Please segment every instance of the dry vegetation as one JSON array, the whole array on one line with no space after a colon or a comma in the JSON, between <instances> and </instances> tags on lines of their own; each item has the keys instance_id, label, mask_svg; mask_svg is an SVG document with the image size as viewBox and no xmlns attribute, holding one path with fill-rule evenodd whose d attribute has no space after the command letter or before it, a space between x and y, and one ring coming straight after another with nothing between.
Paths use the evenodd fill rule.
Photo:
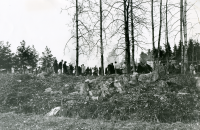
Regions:
<instances>
[{"instance_id":1,"label":"dry vegetation","mask_svg":"<svg viewBox=\"0 0 200 130\"><path fill-rule=\"evenodd\" d=\"M200 129L198 124L199 120L199 92L195 86L195 81L192 75L171 75L153 83L145 85L140 84L135 86L130 86L120 81L126 91L125 93L113 95L112 97L107 100L100 100L96 101L88 100L82 95L76 94L70 94L79 90L79 84L82 84L87 78L92 79L95 77L84 77L66 76L62 75L58 76L49 76L44 79L42 79L32 75L11 75L0 75L0 97L1 95L0 104L0 129L69 129L118 129L122 130L129 129L134 129L141 130L145 129L149 130L160 129ZM44 115L53 108L58 106L62 106L62 109L56 117L47 117ZM44 93L45 89L50 87L54 91L60 91L63 93ZM166 87L161 87L162 81L168 81L170 84ZM100 80L105 80L109 77L101 77ZM98 84L94 84L94 86L98 86Z\"/></svg>"}]
</instances>

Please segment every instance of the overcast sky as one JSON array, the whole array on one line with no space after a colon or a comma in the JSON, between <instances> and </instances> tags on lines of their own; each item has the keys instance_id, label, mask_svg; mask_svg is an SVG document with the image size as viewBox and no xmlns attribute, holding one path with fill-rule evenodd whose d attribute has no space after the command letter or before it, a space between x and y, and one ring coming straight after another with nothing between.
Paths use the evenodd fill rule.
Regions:
<instances>
[{"instance_id":1,"label":"overcast sky","mask_svg":"<svg viewBox=\"0 0 200 130\"><path fill-rule=\"evenodd\" d=\"M17 48L22 40L26 40L25 41L27 45L34 45L37 51L41 54L44 50L47 45L51 50L53 55L59 60L63 59L68 61L72 60L71 56L75 58L75 54L71 51L66 53L66 55L63 54L63 50L66 43L71 36L69 27L65 24L72 20L68 16L68 12L66 11L61 12L61 8L65 8L70 3L66 0L0 0L0 41L9 42L11 45L12 52L16 52ZM200 22L198 18L200 15L200 0L187 0L191 3L196 3L191 9L188 13L188 30L189 36L187 37L192 37L196 39L199 38L196 34L199 33L200 35ZM88 61L80 59L80 63L96 65L100 63L97 58L93 58ZM151 33L146 36L147 40L151 40ZM196 24L192 30L190 25L193 25ZM180 0L172 0L178 2ZM72 46L68 47L72 49ZM138 57L139 53L136 53ZM148 47L151 48L150 44ZM159 32L155 32L156 34ZM177 37L179 38L179 34ZM173 38L169 39L172 40Z\"/></svg>"}]
</instances>

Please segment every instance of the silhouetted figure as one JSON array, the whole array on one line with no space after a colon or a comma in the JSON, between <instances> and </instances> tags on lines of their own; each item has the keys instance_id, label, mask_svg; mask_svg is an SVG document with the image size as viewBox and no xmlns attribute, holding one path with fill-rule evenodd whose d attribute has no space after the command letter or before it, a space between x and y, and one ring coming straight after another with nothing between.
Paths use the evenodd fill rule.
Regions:
<instances>
[{"instance_id":1,"label":"silhouetted figure","mask_svg":"<svg viewBox=\"0 0 200 130\"><path fill-rule=\"evenodd\" d=\"M81 75L81 68L82 67L78 66L78 75Z\"/></svg>"},{"instance_id":2,"label":"silhouetted figure","mask_svg":"<svg viewBox=\"0 0 200 130\"><path fill-rule=\"evenodd\" d=\"M85 71L85 74L88 75L90 74L90 70L88 66Z\"/></svg>"},{"instance_id":3,"label":"silhouetted figure","mask_svg":"<svg viewBox=\"0 0 200 130\"><path fill-rule=\"evenodd\" d=\"M69 67L70 71L70 75L73 75L74 66L73 68L72 64L70 64Z\"/></svg>"},{"instance_id":4,"label":"silhouetted figure","mask_svg":"<svg viewBox=\"0 0 200 130\"><path fill-rule=\"evenodd\" d=\"M92 68L89 68L89 74L91 77L92 73Z\"/></svg>"},{"instance_id":5,"label":"silhouetted figure","mask_svg":"<svg viewBox=\"0 0 200 130\"><path fill-rule=\"evenodd\" d=\"M67 69L66 60L63 65L63 73L66 74L67 74Z\"/></svg>"},{"instance_id":6,"label":"silhouetted figure","mask_svg":"<svg viewBox=\"0 0 200 130\"><path fill-rule=\"evenodd\" d=\"M94 69L93 76L98 76L98 69L95 65Z\"/></svg>"},{"instance_id":7,"label":"silhouetted figure","mask_svg":"<svg viewBox=\"0 0 200 130\"><path fill-rule=\"evenodd\" d=\"M111 63L110 66L110 74L115 74L115 69L113 63Z\"/></svg>"},{"instance_id":8,"label":"silhouetted figure","mask_svg":"<svg viewBox=\"0 0 200 130\"><path fill-rule=\"evenodd\" d=\"M106 67L105 70L105 74L108 75L108 67Z\"/></svg>"},{"instance_id":9,"label":"silhouetted figure","mask_svg":"<svg viewBox=\"0 0 200 130\"><path fill-rule=\"evenodd\" d=\"M55 74L56 73L57 75L58 71L58 64L56 59L53 64Z\"/></svg>"},{"instance_id":10,"label":"silhouetted figure","mask_svg":"<svg viewBox=\"0 0 200 130\"><path fill-rule=\"evenodd\" d=\"M60 63L59 61L59 74L62 74L62 68L63 64L62 66L63 61L62 59Z\"/></svg>"},{"instance_id":11,"label":"silhouetted figure","mask_svg":"<svg viewBox=\"0 0 200 130\"><path fill-rule=\"evenodd\" d=\"M99 67L99 75L101 75L101 67Z\"/></svg>"}]
</instances>

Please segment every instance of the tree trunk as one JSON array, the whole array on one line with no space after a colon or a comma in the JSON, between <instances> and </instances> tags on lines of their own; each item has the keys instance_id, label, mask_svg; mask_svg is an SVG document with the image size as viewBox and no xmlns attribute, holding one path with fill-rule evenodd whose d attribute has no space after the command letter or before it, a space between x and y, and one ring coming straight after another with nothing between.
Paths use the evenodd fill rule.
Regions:
<instances>
[{"instance_id":1,"label":"tree trunk","mask_svg":"<svg viewBox=\"0 0 200 130\"><path fill-rule=\"evenodd\" d=\"M100 36L101 50L101 75L104 75L104 58L103 45L102 32L102 0L100 0Z\"/></svg>"},{"instance_id":2,"label":"tree trunk","mask_svg":"<svg viewBox=\"0 0 200 130\"><path fill-rule=\"evenodd\" d=\"M135 71L135 63L134 50L135 50L134 45L134 29L133 16L133 5L132 0L131 1L131 28L132 42L132 59L133 69L132 69L134 73Z\"/></svg>"},{"instance_id":3,"label":"tree trunk","mask_svg":"<svg viewBox=\"0 0 200 130\"><path fill-rule=\"evenodd\" d=\"M152 29L152 40L153 50L152 48L153 52L152 56L153 54L153 69L155 69L155 48L154 35L154 22L153 9L153 2L155 1L151 0L151 15Z\"/></svg>"},{"instance_id":4,"label":"tree trunk","mask_svg":"<svg viewBox=\"0 0 200 130\"><path fill-rule=\"evenodd\" d=\"M183 65L184 61L183 63L184 58L184 54L183 43L183 39L182 30L182 26L183 14L182 16L183 12L183 0L180 0L180 37L181 51L181 73L185 72L184 71Z\"/></svg>"},{"instance_id":5,"label":"tree trunk","mask_svg":"<svg viewBox=\"0 0 200 130\"><path fill-rule=\"evenodd\" d=\"M158 44L158 63L160 59L160 45L161 35L162 21L162 0L160 0L160 22L159 31Z\"/></svg>"},{"instance_id":6,"label":"tree trunk","mask_svg":"<svg viewBox=\"0 0 200 130\"><path fill-rule=\"evenodd\" d=\"M188 49L187 42L187 16L186 18L187 14L187 0L185 0L184 11L184 18L183 22L184 30L184 43L185 47L184 56L184 68L187 69L188 68L188 64L187 49ZM185 71L184 72L185 74Z\"/></svg>"},{"instance_id":7,"label":"tree trunk","mask_svg":"<svg viewBox=\"0 0 200 130\"><path fill-rule=\"evenodd\" d=\"M128 75L130 72L130 48L129 33L129 26L128 22L129 18L128 13L129 13L128 8L129 10L129 0L128 3L127 7L126 5L126 0L124 0L124 22L125 26L124 24L125 28L124 27L125 35L125 57L127 73Z\"/></svg>"},{"instance_id":8,"label":"tree trunk","mask_svg":"<svg viewBox=\"0 0 200 130\"><path fill-rule=\"evenodd\" d=\"M79 57L79 43L78 30L78 0L76 0L76 76L78 76L78 71Z\"/></svg>"},{"instance_id":9,"label":"tree trunk","mask_svg":"<svg viewBox=\"0 0 200 130\"><path fill-rule=\"evenodd\" d=\"M192 50L192 64L194 64L194 45L193 43Z\"/></svg>"},{"instance_id":10,"label":"tree trunk","mask_svg":"<svg viewBox=\"0 0 200 130\"><path fill-rule=\"evenodd\" d=\"M167 51L167 58L166 56L167 64L167 69L168 69L169 63L169 55L170 51L169 46L168 33L168 20L167 16L168 8L168 0L166 0L166 12L165 10L166 14L166 43L167 49L166 47ZM167 71L168 71L168 70L167 70Z\"/></svg>"}]
</instances>

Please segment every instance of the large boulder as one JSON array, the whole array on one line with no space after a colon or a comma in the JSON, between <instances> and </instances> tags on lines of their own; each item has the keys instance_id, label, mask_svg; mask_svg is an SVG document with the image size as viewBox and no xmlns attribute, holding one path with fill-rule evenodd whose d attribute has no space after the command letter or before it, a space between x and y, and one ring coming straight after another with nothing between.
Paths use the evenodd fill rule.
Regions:
<instances>
[{"instance_id":1,"label":"large boulder","mask_svg":"<svg viewBox=\"0 0 200 130\"><path fill-rule=\"evenodd\" d=\"M130 79L129 84L134 85L136 85L138 82L138 74L139 73L135 72L131 75L130 74Z\"/></svg>"},{"instance_id":2,"label":"large boulder","mask_svg":"<svg viewBox=\"0 0 200 130\"><path fill-rule=\"evenodd\" d=\"M154 72L146 74L140 74L138 78L138 81L145 83L149 83L157 81L159 79L159 75L157 71L154 71Z\"/></svg>"},{"instance_id":3,"label":"large boulder","mask_svg":"<svg viewBox=\"0 0 200 130\"><path fill-rule=\"evenodd\" d=\"M45 77L45 76L49 75L45 72L41 72L43 73L40 73L36 76L39 78L44 79Z\"/></svg>"},{"instance_id":4,"label":"large boulder","mask_svg":"<svg viewBox=\"0 0 200 130\"><path fill-rule=\"evenodd\" d=\"M159 73L156 71L154 71L150 74L152 75L151 80L151 82L154 82L158 80L159 78Z\"/></svg>"},{"instance_id":5,"label":"large boulder","mask_svg":"<svg viewBox=\"0 0 200 130\"><path fill-rule=\"evenodd\" d=\"M61 109L60 105L59 107L56 107L51 110L51 111L46 114L46 116L53 116L57 115L57 114Z\"/></svg>"},{"instance_id":6,"label":"large boulder","mask_svg":"<svg viewBox=\"0 0 200 130\"><path fill-rule=\"evenodd\" d=\"M123 93L123 88L121 84L118 80L115 80L114 83L114 87L115 87L117 92L122 93Z\"/></svg>"}]
</instances>

